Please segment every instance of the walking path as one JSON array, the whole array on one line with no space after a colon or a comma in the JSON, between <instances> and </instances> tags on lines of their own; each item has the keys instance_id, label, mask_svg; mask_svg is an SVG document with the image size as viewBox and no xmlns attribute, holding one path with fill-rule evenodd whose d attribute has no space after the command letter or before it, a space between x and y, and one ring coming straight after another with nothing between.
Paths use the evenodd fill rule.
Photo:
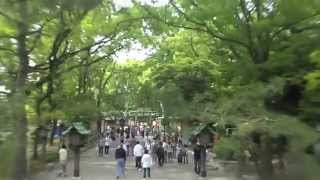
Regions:
<instances>
[{"instance_id":1,"label":"walking path","mask_svg":"<svg viewBox=\"0 0 320 180\"><path fill-rule=\"evenodd\" d=\"M193 168L191 164L185 165L180 165L175 162L166 164L163 168L156 167L156 166L152 168L151 173L152 180L195 180L199 179L216 180L236 180L233 173L228 173L224 168L220 168L216 170L212 167L208 166L208 178L203 178L199 177L193 172ZM81 176L81 180L110 180L115 179L115 170L116 164L113 154L108 157L97 157L96 149L91 149L83 153L82 153L80 166ZM50 170L44 171L40 173L33 176L31 180L71 180L72 178L73 163L71 160L68 164L67 173L69 176L65 178L57 177L59 170L55 168ZM126 177L121 179L134 180L142 180L142 172L137 171L135 167L133 158L129 157L126 167Z\"/></svg>"}]
</instances>

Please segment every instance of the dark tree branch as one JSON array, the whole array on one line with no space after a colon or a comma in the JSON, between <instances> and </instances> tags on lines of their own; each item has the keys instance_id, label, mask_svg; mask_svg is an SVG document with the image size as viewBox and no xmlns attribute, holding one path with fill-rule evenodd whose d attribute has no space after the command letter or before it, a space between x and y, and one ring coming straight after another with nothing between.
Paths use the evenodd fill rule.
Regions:
<instances>
[{"instance_id":1,"label":"dark tree branch","mask_svg":"<svg viewBox=\"0 0 320 180\"><path fill-rule=\"evenodd\" d=\"M18 23L21 22L15 19L9 15L1 11L0 12L0 16L2 16L8 20L11 21Z\"/></svg>"},{"instance_id":2,"label":"dark tree branch","mask_svg":"<svg viewBox=\"0 0 320 180\"><path fill-rule=\"evenodd\" d=\"M32 44L29 50L27 51L30 53L34 50L41 38L43 34L43 30L47 23L48 23L53 19L48 19L41 25L39 26L41 27L37 30L32 32L36 34L34 39L33 40L31 44Z\"/></svg>"},{"instance_id":3,"label":"dark tree branch","mask_svg":"<svg viewBox=\"0 0 320 180\"><path fill-rule=\"evenodd\" d=\"M118 50L122 49L122 47L118 47L120 48L115 49L111 52L110 52L107 54L103 56L97 58L88 63L87 65L90 66L101 61L105 59L110 58L110 56L114 55ZM61 72L56 72L56 74L55 74L57 77L63 74L64 73L66 73L78 68L79 68L84 65L80 64L79 64L77 65L71 66L64 70L59 71ZM40 86L45 83L48 82L49 78L50 78L48 74L47 76L44 77L39 80L36 84L36 86ZM89 58L89 54L87 57L81 59Z\"/></svg>"},{"instance_id":4,"label":"dark tree branch","mask_svg":"<svg viewBox=\"0 0 320 180\"><path fill-rule=\"evenodd\" d=\"M295 21L288 24L286 24L281 27L271 35L271 40L273 40L275 38L281 33L286 30L288 30L293 27L303 22L311 19L320 16L320 13L318 12L312 15L308 16L307 16Z\"/></svg>"},{"instance_id":5,"label":"dark tree branch","mask_svg":"<svg viewBox=\"0 0 320 180\"><path fill-rule=\"evenodd\" d=\"M253 51L252 50L252 49L254 45L253 39L253 35L251 27L251 18L249 13L246 8L247 8L246 5L247 7L245 0L240 0L240 4L241 10L243 14L245 21L244 21L247 33L247 35L249 43L249 48L248 46L249 51ZM253 52L250 52L251 53Z\"/></svg>"},{"instance_id":6,"label":"dark tree branch","mask_svg":"<svg viewBox=\"0 0 320 180\"><path fill-rule=\"evenodd\" d=\"M189 39L191 49L195 56L198 57L199 57L199 55L195 48L193 44L193 37L190 37L190 41Z\"/></svg>"},{"instance_id":7,"label":"dark tree branch","mask_svg":"<svg viewBox=\"0 0 320 180\"><path fill-rule=\"evenodd\" d=\"M248 48L248 45L245 43L241 41L227 37L226 37L215 32L209 27L207 23L203 22L199 22L195 20L190 17L184 12L176 5L174 4L173 0L170 0L170 4L173 5L174 5L175 10L186 19L186 21L191 23L195 25L196 26L191 27L191 26L184 25L181 23L172 22L162 18L156 15L147 8L146 6L140 5L138 3L134 3L137 4L144 9L148 13L151 18L163 23L169 26L179 28L190 30L207 33L208 34L212 37L220 40L229 42L237 44L245 47Z\"/></svg>"},{"instance_id":8,"label":"dark tree branch","mask_svg":"<svg viewBox=\"0 0 320 180\"><path fill-rule=\"evenodd\" d=\"M4 35L0 35L0 39L16 39L17 37L13 35L8 35L2 34Z\"/></svg>"},{"instance_id":9,"label":"dark tree branch","mask_svg":"<svg viewBox=\"0 0 320 180\"><path fill-rule=\"evenodd\" d=\"M17 55L17 52L16 51L9 48L0 47L0 51L5 51L11 53L9 54Z\"/></svg>"}]
</instances>

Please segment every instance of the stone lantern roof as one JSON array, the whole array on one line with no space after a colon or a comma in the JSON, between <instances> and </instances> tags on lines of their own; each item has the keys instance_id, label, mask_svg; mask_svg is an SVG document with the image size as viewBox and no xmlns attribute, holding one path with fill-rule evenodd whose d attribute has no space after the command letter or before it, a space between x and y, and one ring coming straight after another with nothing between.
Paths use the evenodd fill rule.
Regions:
<instances>
[{"instance_id":1,"label":"stone lantern roof","mask_svg":"<svg viewBox=\"0 0 320 180\"><path fill-rule=\"evenodd\" d=\"M78 122L74 122L76 123L72 123L72 125L61 134L65 135L71 132L71 130L76 130L79 134L84 135L88 135L90 132L91 131L87 129L83 124L84 123Z\"/></svg>"}]
</instances>

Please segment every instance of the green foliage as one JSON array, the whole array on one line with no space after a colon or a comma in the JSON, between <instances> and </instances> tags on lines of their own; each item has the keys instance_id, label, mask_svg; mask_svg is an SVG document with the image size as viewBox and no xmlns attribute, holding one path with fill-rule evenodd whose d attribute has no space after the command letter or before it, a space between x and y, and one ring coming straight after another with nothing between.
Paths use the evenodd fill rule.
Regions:
<instances>
[{"instance_id":1,"label":"green foliage","mask_svg":"<svg viewBox=\"0 0 320 180\"><path fill-rule=\"evenodd\" d=\"M93 121L97 119L98 119L98 110L95 103L96 103L92 98L92 97L87 95L83 95L81 96L75 97L65 102L63 110L66 115L66 119L69 121L74 122L83 122L88 124Z\"/></svg>"},{"instance_id":2,"label":"green foliage","mask_svg":"<svg viewBox=\"0 0 320 180\"><path fill-rule=\"evenodd\" d=\"M12 168L11 168L14 163L14 144L12 140L13 136L11 135L12 136L7 136L4 141L0 141L0 153L4 155L3 157L2 155L2 160L0 164L0 170L1 178L5 180L10 180L13 172L12 173ZM0 128L0 136L2 136L2 133Z\"/></svg>"},{"instance_id":3,"label":"green foliage","mask_svg":"<svg viewBox=\"0 0 320 180\"><path fill-rule=\"evenodd\" d=\"M17 73L20 68L16 37L21 23L26 26L26 46L30 60L27 76L26 91L26 109L28 121L32 123L41 124L57 119L89 123L98 119L100 111L120 111L144 108L161 111L159 103L163 103L166 120L175 121L175 117L184 122L217 122L221 126L231 123L237 126L236 136L251 141L248 137L252 131L260 131L272 136L285 135L289 138L291 151L301 154L305 146L314 141L317 135L313 129L303 123L307 122L314 127L319 123L320 111L320 61L319 0L306 0L302 2L298 0L205 0L199 1L181 0L171 1L167 4L159 6L152 3L136 3L129 7L117 7L113 0L71 0L67 1L51 0L27 1L27 17L21 17L18 0L0 1L0 81L10 92L15 92ZM130 60L123 64L114 64L115 56L120 49L128 49L138 43L145 47L152 47L155 53L144 61ZM1 94L0 130L13 128L17 121L13 118L12 99ZM232 138L223 138L216 148L221 156L229 156L230 152L238 152L239 142ZM289 89L293 85L299 88L295 95ZM0 145L1 151L10 152ZM0 171L9 172L3 167Z\"/></svg>"},{"instance_id":4,"label":"green foliage","mask_svg":"<svg viewBox=\"0 0 320 180\"><path fill-rule=\"evenodd\" d=\"M233 137L222 137L214 147L214 151L219 159L228 160L234 160L237 158L237 154L241 153L240 152L240 144L239 140Z\"/></svg>"}]
</instances>

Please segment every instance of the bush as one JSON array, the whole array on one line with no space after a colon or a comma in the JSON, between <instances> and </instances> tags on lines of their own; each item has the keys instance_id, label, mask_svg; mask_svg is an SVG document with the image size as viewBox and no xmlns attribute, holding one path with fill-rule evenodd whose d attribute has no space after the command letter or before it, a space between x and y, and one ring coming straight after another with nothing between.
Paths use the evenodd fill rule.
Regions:
<instances>
[{"instance_id":1,"label":"bush","mask_svg":"<svg viewBox=\"0 0 320 180\"><path fill-rule=\"evenodd\" d=\"M225 160L234 160L236 159L236 155L239 154L240 150L240 142L234 138L232 137L222 137L215 146L214 149L215 154L216 152L217 158L219 158Z\"/></svg>"},{"instance_id":2,"label":"bush","mask_svg":"<svg viewBox=\"0 0 320 180\"><path fill-rule=\"evenodd\" d=\"M58 153L54 152L49 152L51 153L47 153L44 159L45 162L48 163L57 161L59 158Z\"/></svg>"}]
</instances>

